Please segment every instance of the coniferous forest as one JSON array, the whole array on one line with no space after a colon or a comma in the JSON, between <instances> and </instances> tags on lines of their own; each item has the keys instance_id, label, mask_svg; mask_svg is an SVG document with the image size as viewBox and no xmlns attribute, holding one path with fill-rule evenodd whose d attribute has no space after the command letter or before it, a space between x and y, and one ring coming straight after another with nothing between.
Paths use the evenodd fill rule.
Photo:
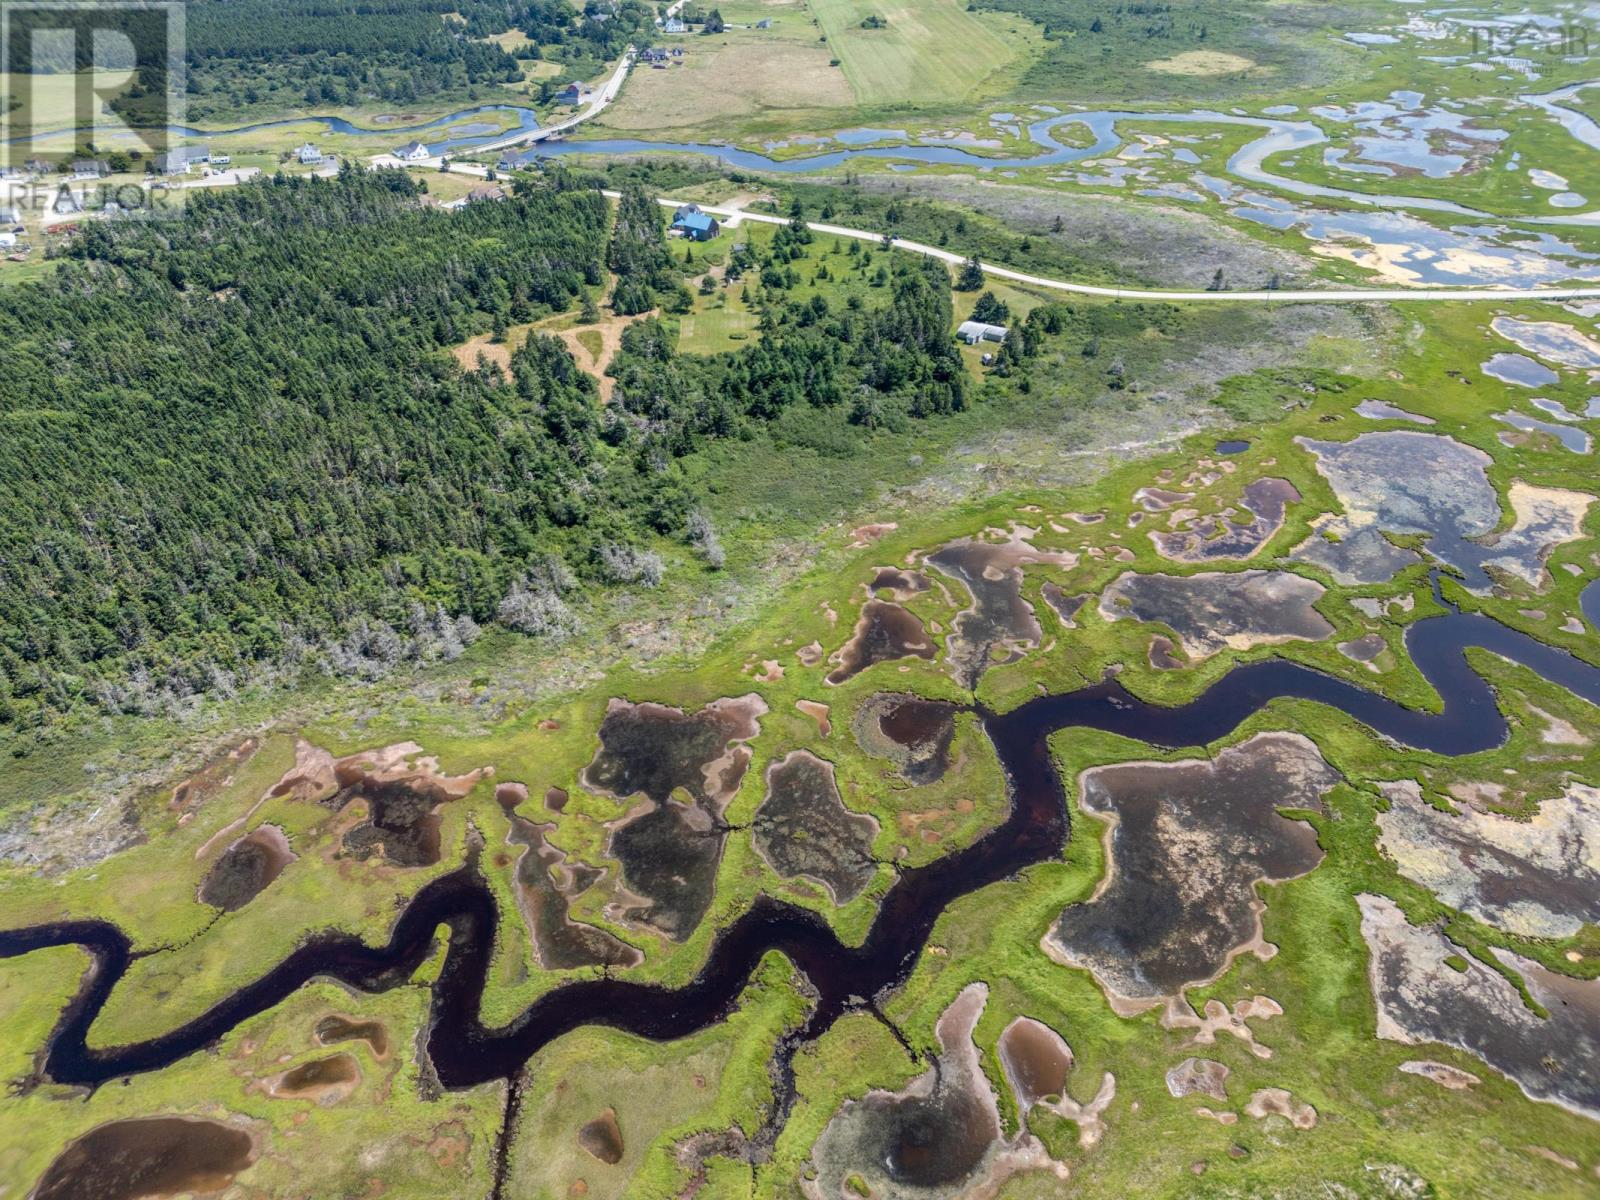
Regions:
<instances>
[{"instance_id":1,"label":"coniferous forest","mask_svg":"<svg viewBox=\"0 0 1600 1200\"><path fill-rule=\"evenodd\" d=\"M560 632L572 590L659 578L651 540L669 536L710 554L714 541L674 460L715 437L750 436L789 405L845 405L863 430L888 410L903 420L963 406L961 364L949 340L950 302L942 266L909 260L897 265L887 308L831 311L821 300L773 305L763 338L732 354L680 357L654 320L629 331L611 407L557 339L533 335L512 354L509 369L462 370L447 349L497 324L572 309L602 286L614 219L599 191L560 172L504 202L479 202L450 213L426 207L404 172L349 170L332 179L282 178L195 194L182 221L95 223L51 280L0 291L0 333L13 366L0 381L0 719L27 728L80 705L143 713L287 668L375 676L402 660L450 656L493 620L530 632ZM645 244L662 236L659 222L629 234Z\"/></svg>"},{"instance_id":2,"label":"coniferous forest","mask_svg":"<svg viewBox=\"0 0 1600 1200\"><path fill-rule=\"evenodd\" d=\"M196 0L186 6L187 118L199 122L226 122L242 114L308 109L320 111L374 104L405 106L444 97L506 100L508 94L487 90L525 78L519 58L542 58L563 63L563 72L550 80L589 77L631 45L647 45L654 34L654 8L638 0L625 0L614 8L573 6L564 0L517 0L513 3L458 0ZM137 85L113 103L118 110L138 117L156 97ZM504 47L490 39L510 29L520 30L527 40ZM65 70L65 63L39 65Z\"/></svg>"}]
</instances>

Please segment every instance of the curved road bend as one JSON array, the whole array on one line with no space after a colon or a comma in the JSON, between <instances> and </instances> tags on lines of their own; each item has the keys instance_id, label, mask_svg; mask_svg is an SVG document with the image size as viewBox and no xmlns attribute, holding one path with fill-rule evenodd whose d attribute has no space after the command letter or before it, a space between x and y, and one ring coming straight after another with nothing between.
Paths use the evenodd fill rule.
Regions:
<instances>
[{"instance_id":1,"label":"curved road bend","mask_svg":"<svg viewBox=\"0 0 1600 1200\"><path fill-rule=\"evenodd\" d=\"M1523 299L1546 300L1600 299L1600 286L1512 288L1506 287L1358 288L1287 290L1187 291L1092 285L1042 276L984 263L985 275L1036 287L1103 298L1157 301L1327 302L1454 301ZM750 221L776 225L789 224L789 218L718 205L699 205L706 212L735 224ZM949 250L897 237L892 243L895 248L934 257L952 264L965 263L967 256ZM885 234L808 220L807 225L813 232L879 243ZM662 207L676 207L684 201L658 199ZM604 194L616 199L621 193L605 189Z\"/></svg>"}]
</instances>

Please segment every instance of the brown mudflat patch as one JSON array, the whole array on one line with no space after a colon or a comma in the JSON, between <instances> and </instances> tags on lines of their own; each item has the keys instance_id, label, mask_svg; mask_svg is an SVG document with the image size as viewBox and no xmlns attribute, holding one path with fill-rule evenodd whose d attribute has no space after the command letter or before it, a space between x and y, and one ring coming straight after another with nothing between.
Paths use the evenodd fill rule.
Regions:
<instances>
[{"instance_id":1,"label":"brown mudflat patch","mask_svg":"<svg viewBox=\"0 0 1600 1200\"><path fill-rule=\"evenodd\" d=\"M1274 1087L1256 1090L1244 1110L1246 1115L1254 1119L1263 1120L1272 1116L1282 1117L1291 1123L1296 1129L1309 1130L1317 1124L1317 1113L1313 1106L1296 1100L1288 1090Z\"/></svg>"},{"instance_id":2,"label":"brown mudflat patch","mask_svg":"<svg viewBox=\"0 0 1600 1200\"><path fill-rule=\"evenodd\" d=\"M1239 504L1243 514L1231 506L1221 513L1202 516L1191 508L1173 514L1169 530L1152 530L1149 535L1159 554L1170 560L1188 562L1249 559L1260 552L1284 524L1287 506L1301 498L1297 489L1287 479L1268 477L1255 480L1244 488Z\"/></svg>"},{"instance_id":3,"label":"brown mudflat patch","mask_svg":"<svg viewBox=\"0 0 1600 1200\"><path fill-rule=\"evenodd\" d=\"M993 1196L1008 1177L1027 1171L1050 1170L1062 1181L1067 1172L1025 1128L1009 1141L1002 1136L997 1099L984 1071L972 1034L987 1002L987 986L978 982L967 986L939 1019L935 1031L941 1050L936 1064L895 1093L878 1089L845 1103L827 1124L811 1151L812 1172L799 1183L809 1200L838 1200L843 1196L910 1197L932 1200Z\"/></svg>"},{"instance_id":4,"label":"brown mudflat patch","mask_svg":"<svg viewBox=\"0 0 1600 1200\"><path fill-rule=\"evenodd\" d=\"M927 564L964 585L972 597L972 606L955 616L947 643L947 656L952 673L964 687L974 688L987 666L1011 662L1039 645L1043 631L1030 603L1022 597L1023 566L1042 563L1070 569L1079 561L1073 552L1039 550L1028 541L1038 531L1018 525L1000 542L963 539L950 543L926 557Z\"/></svg>"},{"instance_id":5,"label":"brown mudflat patch","mask_svg":"<svg viewBox=\"0 0 1600 1200\"><path fill-rule=\"evenodd\" d=\"M956 706L945 701L932 700L909 693L878 693L868 697L858 708L851 725L857 741L865 753L894 762L903 779L918 785L929 784L943 777L950 765L950 751L955 732Z\"/></svg>"},{"instance_id":6,"label":"brown mudflat patch","mask_svg":"<svg viewBox=\"0 0 1600 1200\"><path fill-rule=\"evenodd\" d=\"M436 759L425 755L417 743L403 742L338 758L302 739L297 746L295 763L266 794L270 797L321 803L338 812L359 800L365 803L368 815L343 833L340 852L359 858L379 857L393 867L433 866L440 858L441 805L464 798L480 780L493 774L493 767L482 767L457 777L443 774Z\"/></svg>"},{"instance_id":7,"label":"brown mudflat patch","mask_svg":"<svg viewBox=\"0 0 1600 1200\"><path fill-rule=\"evenodd\" d=\"M622 1134L614 1109L608 1108L597 1116L583 1125L577 1133L578 1144L583 1150L602 1163L614 1165L621 1161L625 1148Z\"/></svg>"},{"instance_id":8,"label":"brown mudflat patch","mask_svg":"<svg viewBox=\"0 0 1600 1200\"><path fill-rule=\"evenodd\" d=\"M920 572L891 567L878 568L868 586L868 591L874 594L886 591L890 593L889 598L899 602L904 602L931 589L930 579Z\"/></svg>"},{"instance_id":9,"label":"brown mudflat patch","mask_svg":"<svg viewBox=\"0 0 1600 1200\"><path fill-rule=\"evenodd\" d=\"M849 534L851 539L850 548L855 549L865 548L878 540L886 533L896 530L898 526L896 522L863 524L851 530Z\"/></svg>"},{"instance_id":10,"label":"brown mudflat patch","mask_svg":"<svg viewBox=\"0 0 1600 1200\"><path fill-rule=\"evenodd\" d=\"M633 967L643 960L641 952L600 927L571 919L571 903L603 877L605 870L567 861L567 854L547 841L556 826L537 824L514 812L508 812L507 844L525 847L516 862L512 880L517 906L529 930L537 963L548 971L588 966Z\"/></svg>"},{"instance_id":11,"label":"brown mudflat patch","mask_svg":"<svg viewBox=\"0 0 1600 1200\"><path fill-rule=\"evenodd\" d=\"M1478 1076L1450 1065L1431 1060L1414 1060L1401 1063L1398 1068L1400 1072L1417 1076L1431 1081L1449 1090L1465 1090L1481 1082Z\"/></svg>"},{"instance_id":12,"label":"brown mudflat patch","mask_svg":"<svg viewBox=\"0 0 1600 1200\"><path fill-rule=\"evenodd\" d=\"M870 851L879 826L872 817L851 812L842 801L834 777L834 765L803 750L796 750L769 766L766 776L767 794L753 817L751 837L754 848L782 877L806 877L823 884L836 905L850 902L871 882L877 870Z\"/></svg>"},{"instance_id":13,"label":"brown mudflat patch","mask_svg":"<svg viewBox=\"0 0 1600 1200\"><path fill-rule=\"evenodd\" d=\"M1168 1070L1165 1075L1166 1088L1175 1099L1195 1094L1204 1095L1219 1101L1227 1102L1226 1082L1231 1070L1224 1064L1210 1059L1189 1057Z\"/></svg>"},{"instance_id":14,"label":"brown mudflat patch","mask_svg":"<svg viewBox=\"0 0 1600 1200\"><path fill-rule=\"evenodd\" d=\"M138 1198L221 1192L255 1160L258 1152L256 1138L244 1128L206 1119L173 1116L126 1119L98 1126L70 1143L47 1168L30 1194L31 1200L134 1200Z\"/></svg>"},{"instance_id":15,"label":"brown mudflat patch","mask_svg":"<svg viewBox=\"0 0 1600 1200\"><path fill-rule=\"evenodd\" d=\"M935 647L920 619L909 610L893 603L870 598L864 605L850 640L828 659L837 666L824 680L831 685L838 685L878 663L913 657L931 661L935 656Z\"/></svg>"},{"instance_id":16,"label":"brown mudflat patch","mask_svg":"<svg viewBox=\"0 0 1600 1200\"><path fill-rule=\"evenodd\" d=\"M1551 1102L1591 1118L1600 1119L1600 982L1561 975L1501 947L1492 949L1501 966L1519 975L1530 996L1549 1016L1541 1018L1527 1005L1517 987L1500 972L1464 952L1437 928L1412 926L1399 906L1382 895L1360 894L1361 932L1370 952L1369 976L1377 1007L1377 1036L1406 1044L1443 1043L1469 1052L1509 1078L1533 1099Z\"/></svg>"},{"instance_id":17,"label":"brown mudflat patch","mask_svg":"<svg viewBox=\"0 0 1600 1200\"><path fill-rule=\"evenodd\" d=\"M997 1052L1005 1076L1020 1110L1025 1111L1041 1101L1065 1096L1067 1080L1074 1066L1074 1057L1065 1040L1053 1029L1043 1023L1028 1017L1016 1017L1003 1031L997 1045Z\"/></svg>"},{"instance_id":18,"label":"brown mudflat patch","mask_svg":"<svg viewBox=\"0 0 1600 1200\"><path fill-rule=\"evenodd\" d=\"M1236 955L1250 949L1267 958L1275 950L1262 941L1257 883L1298 877L1312 870L1324 856L1310 824L1280 815L1280 807L1326 812L1322 797L1339 779L1309 738L1289 733L1263 733L1218 753L1214 759L1133 763L1093 768L1080 775L1079 806L1106 821L1106 877L1089 901L1067 907L1041 943L1052 959L1091 970L1119 1011L1139 1011L1190 986L1219 977Z\"/></svg>"},{"instance_id":19,"label":"brown mudflat patch","mask_svg":"<svg viewBox=\"0 0 1600 1200\"><path fill-rule=\"evenodd\" d=\"M232 780L234 771L252 758L259 748L259 740L250 736L220 756L207 763L198 771L176 787L169 802L169 809L176 811L185 811L198 807L227 787Z\"/></svg>"},{"instance_id":20,"label":"brown mudflat patch","mask_svg":"<svg viewBox=\"0 0 1600 1200\"><path fill-rule=\"evenodd\" d=\"M800 712L809 717L816 723L819 734L825 738L831 735L830 705L806 699L798 699L795 706Z\"/></svg>"},{"instance_id":21,"label":"brown mudflat patch","mask_svg":"<svg viewBox=\"0 0 1600 1200\"><path fill-rule=\"evenodd\" d=\"M585 789L624 800L642 796L644 802L613 825L607 851L621 863L623 882L632 896L618 918L647 925L678 941L688 937L708 908L726 834L721 814L738 789L752 756L746 742L759 732L759 720L769 709L756 692L744 696L720 699L693 713L658 704L612 699L599 731L600 747L580 778Z\"/></svg>"},{"instance_id":22,"label":"brown mudflat patch","mask_svg":"<svg viewBox=\"0 0 1600 1200\"><path fill-rule=\"evenodd\" d=\"M1132 499L1147 513L1164 512L1176 506L1195 499L1195 494L1191 492L1182 492L1152 487L1141 487L1133 495Z\"/></svg>"},{"instance_id":23,"label":"brown mudflat patch","mask_svg":"<svg viewBox=\"0 0 1600 1200\"><path fill-rule=\"evenodd\" d=\"M1195 1031L1189 1045L1213 1045L1218 1033L1226 1033L1245 1043L1253 1055L1262 1059L1271 1059L1272 1050L1256 1041L1250 1020L1266 1020L1283 1014L1283 1008L1270 997L1258 994L1250 998L1236 1001L1231 1009L1216 997L1205 1001L1202 1013L1196 1013L1184 996L1175 996L1168 999L1161 1015L1161 1026L1166 1029Z\"/></svg>"},{"instance_id":24,"label":"brown mudflat patch","mask_svg":"<svg viewBox=\"0 0 1600 1200\"><path fill-rule=\"evenodd\" d=\"M1147 660L1152 667L1158 670L1174 670L1181 669L1186 665L1183 659L1175 653L1176 648L1172 640L1162 635L1154 635L1151 640L1147 653Z\"/></svg>"},{"instance_id":25,"label":"brown mudflat patch","mask_svg":"<svg viewBox=\"0 0 1600 1200\"><path fill-rule=\"evenodd\" d=\"M1090 597L1086 594L1069 595L1058 585L1047 580L1041 587L1042 597L1055 613L1064 628L1076 628L1076 616Z\"/></svg>"},{"instance_id":26,"label":"brown mudflat patch","mask_svg":"<svg viewBox=\"0 0 1600 1200\"><path fill-rule=\"evenodd\" d=\"M515 809L527 800L529 793L527 785L519 782L504 782L496 785L495 792L496 803L504 810L508 812Z\"/></svg>"},{"instance_id":27,"label":"brown mudflat patch","mask_svg":"<svg viewBox=\"0 0 1600 1200\"><path fill-rule=\"evenodd\" d=\"M320 1045L329 1045L349 1041L365 1041L375 1057L381 1060L387 1057L389 1049L389 1037L386 1027L381 1021L357 1018L335 1012L319 1020L314 1029L314 1036Z\"/></svg>"},{"instance_id":28,"label":"brown mudflat patch","mask_svg":"<svg viewBox=\"0 0 1600 1200\"><path fill-rule=\"evenodd\" d=\"M1386 643L1379 633L1370 633L1356 639L1338 643L1337 648L1341 654L1350 659L1370 666L1386 648Z\"/></svg>"},{"instance_id":29,"label":"brown mudflat patch","mask_svg":"<svg viewBox=\"0 0 1600 1200\"><path fill-rule=\"evenodd\" d=\"M1313 607L1326 591L1321 584L1291 572L1250 570L1235 572L1204 572L1188 576L1127 572L1117 578L1103 593L1098 611L1111 622L1124 619L1158 623L1172 629L1189 658L1199 660L1228 648L1239 650L1297 640L1322 640L1335 630Z\"/></svg>"},{"instance_id":30,"label":"brown mudflat patch","mask_svg":"<svg viewBox=\"0 0 1600 1200\"><path fill-rule=\"evenodd\" d=\"M289 1069L271 1078L266 1084L267 1093L276 1098L310 1099L324 1105L334 1104L346 1098L358 1086L361 1076L358 1062L351 1054L341 1052L324 1058L312 1060Z\"/></svg>"},{"instance_id":31,"label":"brown mudflat patch","mask_svg":"<svg viewBox=\"0 0 1600 1200\"><path fill-rule=\"evenodd\" d=\"M232 843L207 873L199 888L198 897L201 902L228 911L236 911L268 887L297 856L291 850L285 832L277 825L264 825Z\"/></svg>"}]
</instances>

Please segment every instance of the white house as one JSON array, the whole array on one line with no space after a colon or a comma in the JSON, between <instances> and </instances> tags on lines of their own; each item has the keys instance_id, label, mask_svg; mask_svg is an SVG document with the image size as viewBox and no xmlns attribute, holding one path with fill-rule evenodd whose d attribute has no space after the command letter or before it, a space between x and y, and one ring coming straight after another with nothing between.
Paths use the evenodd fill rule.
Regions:
<instances>
[{"instance_id":1,"label":"white house","mask_svg":"<svg viewBox=\"0 0 1600 1200\"><path fill-rule=\"evenodd\" d=\"M10 230L22 224L21 212L15 205L0 206L0 229Z\"/></svg>"},{"instance_id":2,"label":"white house","mask_svg":"<svg viewBox=\"0 0 1600 1200\"><path fill-rule=\"evenodd\" d=\"M416 139L395 150L395 156L404 161L419 161L430 157L428 147Z\"/></svg>"},{"instance_id":3,"label":"white house","mask_svg":"<svg viewBox=\"0 0 1600 1200\"><path fill-rule=\"evenodd\" d=\"M676 16L667 17L662 28L666 34L683 34L687 32L687 26L681 19Z\"/></svg>"},{"instance_id":4,"label":"white house","mask_svg":"<svg viewBox=\"0 0 1600 1200\"><path fill-rule=\"evenodd\" d=\"M969 320L960 323L956 335L969 345L975 345L981 341L1004 342L1008 332L1006 327Z\"/></svg>"},{"instance_id":5,"label":"white house","mask_svg":"<svg viewBox=\"0 0 1600 1200\"><path fill-rule=\"evenodd\" d=\"M68 215L84 212L84 207L80 198L72 192L66 183L62 183L59 187L56 195L51 205L51 210L54 215Z\"/></svg>"},{"instance_id":6,"label":"white house","mask_svg":"<svg viewBox=\"0 0 1600 1200\"><path fill-rule=\"evenodd\" d=\"M317 165L323 161L323 156L320 150L313 144L308 143L301 146L297 152L298 161L303 165Z\"/></svg>"},{"instance_id":7,"label":"white house","mask_svg":"<svg viewBox=\"0 0 1600 1200\"><path fill-rule=\"evenodd\" d=\"M202 147L183 147L156 156L154 166L157 173L163 175L187 174L194 165L211 161L210 150Z\"/></svg>"}]
</instances>

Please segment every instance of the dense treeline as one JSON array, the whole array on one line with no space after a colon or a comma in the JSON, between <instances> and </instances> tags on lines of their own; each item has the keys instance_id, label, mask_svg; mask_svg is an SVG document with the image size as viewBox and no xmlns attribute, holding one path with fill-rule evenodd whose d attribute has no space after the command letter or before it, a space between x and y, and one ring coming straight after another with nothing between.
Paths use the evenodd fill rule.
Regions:
<instances>
[{"instance_id":1,"label":"dense treeline","mask_svg":"<svg viewBox=\"0 0 1600 1200\"><path fill-rule=\"evenodd\" d=\"M608 217L605 199L592 191L552 191L450 214L422 209L402 172L351 173L332 181L285 180L196 195L183 222L96 224L49 283L0 292L0 336L8 348L0 407L0 719L88 696L133 709L227 682L242 670L318 645L332 664L365 671L424 643L446 650L494 611L512 568L549 531L583 523L595 447L594 386L557 343L536 338L517 355L508 379L463 373L439 348L483 328L502 306L525 318L569 305L583 287L597 282Z\"/></svg>"},{"instance_id":2,"label":"dense treeline","mask_svg":"<svg viewBox=\"0 0 1600 1200\"><path fill-rule=\"evenodd\" d=\"M487 89L524 80L518 58L547 57L564 63L564 74L545 80L543 90L567 77L587 77L631 43L646 44L654 30L654 12L640 0L624 0L614 13L596 4L581 10L561 0L531 0L491 3L484 0L199 0L187 5L188 118L221 121L243 110L334 109L377 103L404 105L440 96L506 98ZM149 109L153 96L137 87L115 104L135 117ZM485 39L519 28L528 40L509 49Z\"/></svg>"},{"instance_id":3,"label":"dense treeline","mask_svg":"<svg viewBox=\"0 0 1600 1200\"><path fill-rule=\"evenodd\" d=\"M500 3L473 3L457 9L466 17L468 32L475 36L488 37L510 28L522 31L528 42L512 49L521 58L537 57L566 64L567 73L580 78L590 74L603 63L617 58L631 44L642 49L654 39L656 8L642 0L586 0L576 15L570 0L511 0Z\"/></svg>"},{"instance_id":4,"label":"dense treeline","mask_svg":"<svg viewBox=\"0 0 1600 1200\"><path fill-rule=\"evenodd\" d=\"M614 405L601 410L595 384L557 340L533 335L511 355L509 367L463 371L447 350L477 332L593 302L613 250L610 207L591 182L558 170L504 203L474 203L453 214L423 207L404 172L348 170L334 179L283 178L196 194L183 221L95 223L51 280L0 291L0 339L9 348L0 401L0 725L32 726L84 702L126 712L169 711L189 698L288 669L372 677L402 661L454 656L490 620L533 633L565 634L574 626L574 594L596 585L654 586L664 571L652 539L678 539L715 568L724 554L677 459L715 437L754 436L788 408L844 406L861 428L959 409L968 401L960 358L951 341L949 284L940 264L897 256L882 307L792 301L773 286L758 344L709 359L676 356L665 328L647 320L628 333Z\"/></svg>"},{"instance_id":5,"label":"dense treeline","mask_svg":"<svg viewBox=\"0 0 1600 1200\"><path fill-rule=\"evenodd\" d=\"M615 311L624 315L639 314L655 307L663 293L683 288L676 269L666 249L663 231L665 222L663 209L643 187L631 184L622 190L608 255L608 266L618 279L612 301Z\"/></svg>"}]
</instances>

